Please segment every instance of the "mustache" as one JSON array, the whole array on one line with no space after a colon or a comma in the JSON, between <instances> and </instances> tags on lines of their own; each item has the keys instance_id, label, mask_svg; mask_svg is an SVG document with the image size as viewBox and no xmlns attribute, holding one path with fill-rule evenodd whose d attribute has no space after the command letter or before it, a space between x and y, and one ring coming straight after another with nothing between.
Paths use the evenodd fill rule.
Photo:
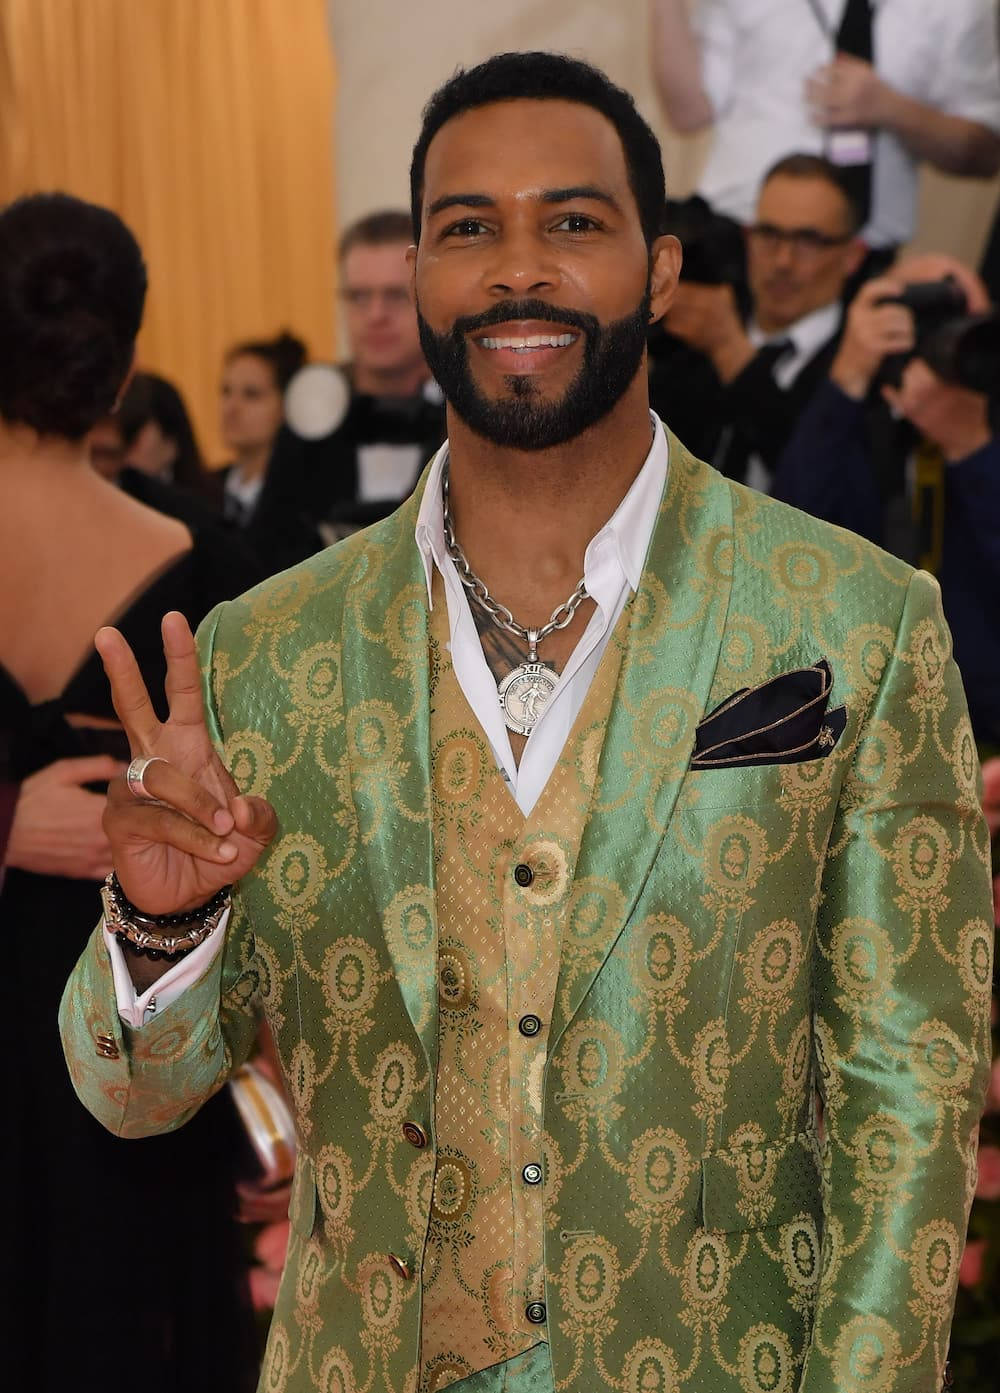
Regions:
<instances>
[{"instance_id":1,"label":"mustache","mask_svg":"<svg viewBox=\"0 0 1000 1393\"><path fill-rule=\"evenodd\" d=\"M600 331L600 324L596 317L585 312L554 306L540 299L525 299L504 301L477 315L464 316L456 319L449 332L451 336L457 338L516 320L536 320L579 329L590 338Z\"/></svg>"}]
</instances>

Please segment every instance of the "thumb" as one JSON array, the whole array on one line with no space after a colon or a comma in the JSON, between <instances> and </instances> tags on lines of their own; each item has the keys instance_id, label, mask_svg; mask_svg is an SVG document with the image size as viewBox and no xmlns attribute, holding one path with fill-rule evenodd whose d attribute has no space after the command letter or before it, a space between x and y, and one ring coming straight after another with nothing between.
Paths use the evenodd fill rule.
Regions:
<instances>
[{"instance_id":1,"label":"thumb","mask_svg":"<svg viewBox=\"0 0 1000 1393\"><path fill-rule=\"evenodd\" d=\"M91 782L109 782L118 775L124 773L127 766L108 754L91 756L68 758L57 762L60 781L66 784L80 785Z\"/></svg>"},{"instance_id":2,"label":"thumb","mask_svg":"<svg viewBox=\"0 0 1000 1393\"><path fill-rule=\"evenodd\" d=\"M271 804L260 796L240 795L230 800L229 807L234 819L235 830L265 846L272 841L278 829L277 817Z\"/></svg>"}]
</instances>

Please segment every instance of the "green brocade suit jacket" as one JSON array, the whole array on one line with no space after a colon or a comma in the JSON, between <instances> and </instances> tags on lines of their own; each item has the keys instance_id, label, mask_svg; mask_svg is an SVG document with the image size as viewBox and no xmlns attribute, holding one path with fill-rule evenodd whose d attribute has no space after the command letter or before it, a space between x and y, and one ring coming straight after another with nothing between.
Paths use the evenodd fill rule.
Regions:
<instances>
[{"instance_id":1,"label":"green brocade suit jacket","mask_svg":"<svg viewBox=\"0 0 1000 1393\"><path fill-rule=\"evenodd\" d=\"M594 739L595 789L562 920L561 962L544 1081L547 1331L556 1386L571 1393L934 1393L940 1383L976 1166L976 1130L988 1076L992 930L988 835L979 810L977 757L935 581L848 534L723 479L672 439L668 485L630 617L611 717ZM114 1133L136 1137L181 1126L249 1053L258 1009L270 1022L296 1115L300 1143L291 1207L292 1237L260 1381L267 1393L402 1393L415 1387L419 1369L420 1265L430 1206L438 1013L429 701L433 664L426 583L414 538L418 495L391 517L216 610L199 631L210 724L237 782L274 802L281 831L260 864L238 887L224 951L200 981L138 1031L119 1020L107 951L96 932L66 988L60 1022L72 1080L84 1104ZM847 708L844 732L823 758L692 770L696 725L728 696L826 658L833 673L832 704ZM427 1130L430 1145L417 1156L400 1129L410 1119ZM401 1255L417 1276L402 1276L387 1255Z\"/></svg>"}]
</instances>

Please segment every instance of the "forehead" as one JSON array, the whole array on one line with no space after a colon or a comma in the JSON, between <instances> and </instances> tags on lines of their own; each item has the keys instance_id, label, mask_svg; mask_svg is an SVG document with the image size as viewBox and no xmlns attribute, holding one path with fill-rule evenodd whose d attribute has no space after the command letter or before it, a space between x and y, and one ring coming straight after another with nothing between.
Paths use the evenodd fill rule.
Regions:
<instances>
[{"instance_id":1,"label":"forehead","mask_svg":"<svg viewBox=\"0 0 1000 1393\"><path fill-rule=\"evenodd\" d=\"M270 386L274 381L274 373L269 363L255 354L239 354L228 361L224 366L224 374L229 380L241 383Z\"/></svg>"},{"instance_id":2,"label":"forehead","mask_svg":"<svg viewBox=\"0 0 1000 1393\"><path fill-rule=\"evenodd\" d=\"M581 103L562 100L519 99L494 103L463 112L445 123L430 142L425 163L423 199L425 210L430 201L454 193L478 193L498 199L529 197L543 189L562 188L596 184L618 197L624 206L637 211L629 185L624 150L616 128L608 118L594 108Z\"/></svg>"},{"instance_id":3,"label":"forehead","mask_svg":"<svg viewBox=\"0 0 1000 1393\"><path fill-rule=\"evenodd\" d=\"M342 280L353 286L404 283L408 280L408 270L406 261L407 241L401 240L393 243L373 245L358 244L350 248L343 259L342 268Z\"/></svg>"},{"instance_id":4,"label":"forehead","mask_svg":"<svg viewBox=\"0 0 1000 1393\"><path fill-rule=\"evenodd\" d=\"M786 223L790 226L823 226L833 223L839 230L846 220L845 197L826 179L810 177L795 177L780 175L768 181L762 189L758 203L758 215L762 220Z\"/></svg>"}]
</instances>

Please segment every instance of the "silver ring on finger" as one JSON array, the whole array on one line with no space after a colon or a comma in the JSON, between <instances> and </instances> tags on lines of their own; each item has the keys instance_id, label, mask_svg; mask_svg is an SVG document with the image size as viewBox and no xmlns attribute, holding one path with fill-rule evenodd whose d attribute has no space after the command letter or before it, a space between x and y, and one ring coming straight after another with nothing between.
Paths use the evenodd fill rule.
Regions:
<instances>
[{"instance_id":1,"label":"silver ring on finger","mask_svg":"<svg viewBox=\"0 0 1000 1393\"><path fill-rule=\"evenodd\" d=\"M167 762L163 757L153 756L149 757L143 756L132 759L125 774L126 783L130 792L137 800L156 803L160 801L146 789L144 782L144 775L149 766L154 762Z\"/></svg>"}]
</instances>

